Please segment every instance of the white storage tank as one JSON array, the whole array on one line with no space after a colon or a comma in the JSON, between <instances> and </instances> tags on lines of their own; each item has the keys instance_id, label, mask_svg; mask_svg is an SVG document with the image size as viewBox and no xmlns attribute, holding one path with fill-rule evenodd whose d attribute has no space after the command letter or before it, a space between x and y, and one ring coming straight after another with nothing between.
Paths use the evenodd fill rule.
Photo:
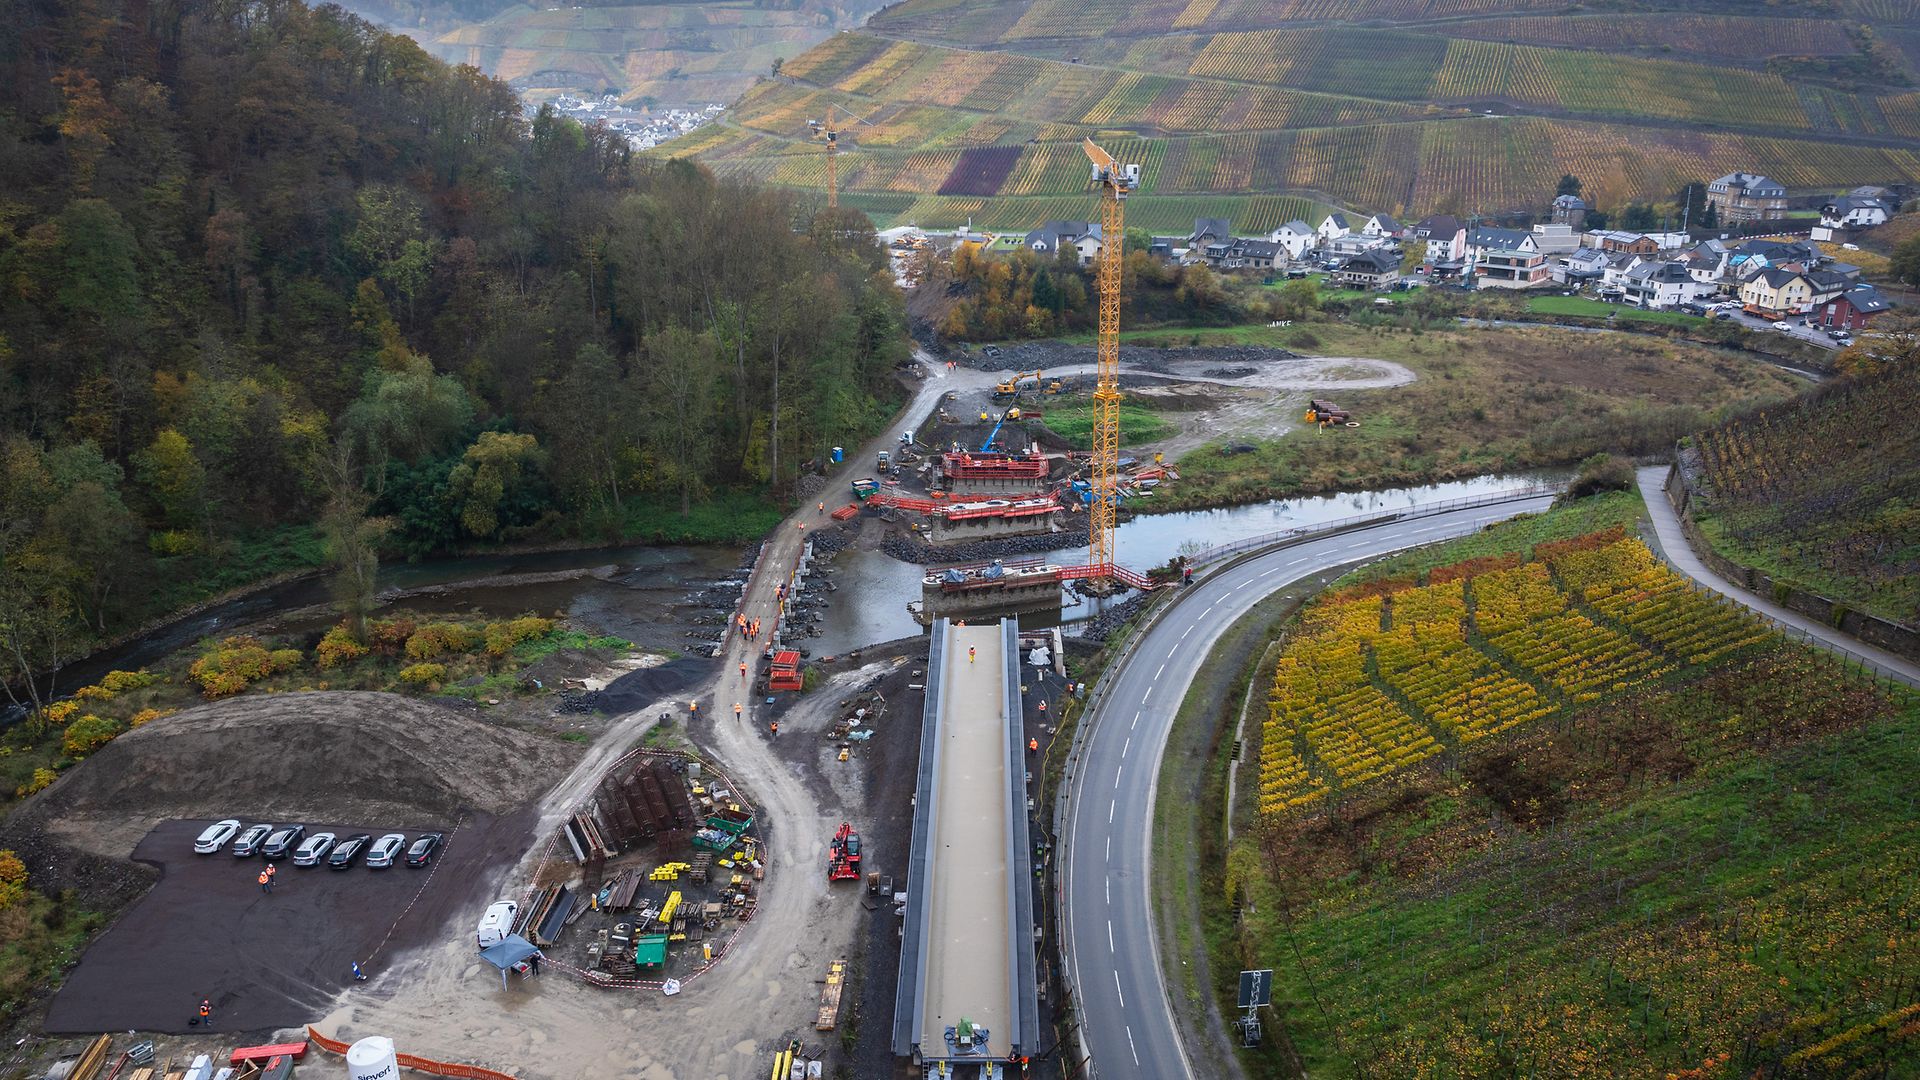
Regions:
<instances>
[{"instance_id":1,"label":"white storage tank","mask_svg":"<svg viewBox=\"0 0 1920 1080\"><path fill-rule=\"evenodd\" d=\"M390 1038L379 1036L369 1036L354 1043L347 1049L346 1058L350 1080L399 1080L399 1069L394 1043Z\"/></svg>"}]
</instances>

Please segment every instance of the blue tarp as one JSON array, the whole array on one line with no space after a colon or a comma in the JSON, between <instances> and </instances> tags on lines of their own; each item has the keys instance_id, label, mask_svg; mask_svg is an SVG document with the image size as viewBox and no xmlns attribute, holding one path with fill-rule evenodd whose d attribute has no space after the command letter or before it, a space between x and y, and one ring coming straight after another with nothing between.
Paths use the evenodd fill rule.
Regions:
<instances>
[{"instance_id":1,"label":"blue tarp","mask_svg":"<svg viewBox=\"0 0 1920 1080\"><path fill-rule=\"evenodd\" d=\"M520 935L510 934L498 943L480 951L480 957L500 969L505 987L507 971L531 957L539 954L540 950Z\"/></svg>"}]
</instances>

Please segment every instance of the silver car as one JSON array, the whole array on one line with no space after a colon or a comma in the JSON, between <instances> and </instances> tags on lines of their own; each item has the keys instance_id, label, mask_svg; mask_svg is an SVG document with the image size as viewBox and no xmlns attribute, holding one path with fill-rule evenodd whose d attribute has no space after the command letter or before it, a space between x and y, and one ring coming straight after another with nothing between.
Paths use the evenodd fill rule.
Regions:
<instances>
[{"instance_id":1,"label":"silver car","mask_svg":"<svg viewBox=\"0 0 1920 1080\"><path fill-rule=\"evenodd\" d=\"M391 867L402 851L407 839L404 834L392 833L381 836L373 842L365 858L365 866L375 869Z\"/></svg>"},{"instance_id":2,"label":"silver car","mask_svg":"<svg viewBox=\"0 0 1920 1080\"><path fill-rule=\"evenodd\" d=\"M295 854L292 861L295 866L310 867L318 865L328 857L336 841L336 834L329 832L322 832L309 835Z\"/></svg>"},{"instance_id":3,"label":"silver car","mask_svg":"<svg viewBox=\"0 0 1920 1080\"><path fill-rule=\"evenodd\" d=\"M242 858L250 857L257 853L266 840L275 830L271 824L263 823L248 827L234 842L231 849L233 856Z\"/></svg>"}]
</instances>

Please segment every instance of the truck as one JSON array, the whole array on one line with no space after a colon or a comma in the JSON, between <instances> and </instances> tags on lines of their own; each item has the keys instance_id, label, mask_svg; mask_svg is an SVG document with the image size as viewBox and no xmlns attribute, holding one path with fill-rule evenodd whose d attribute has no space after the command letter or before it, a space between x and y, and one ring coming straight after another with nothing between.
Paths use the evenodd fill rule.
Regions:
<instances>
[{"instance_id":1,"label":"truck","mask_svg":"<svg viewBox=\"0 0 1920 1080\"><path fill-rule=\"evenodd\" d=\"M860 838L849 822L842 822L830 844L828 869L830 881L859 880L861 871L861 849Z\"/></svg>"}]
</instances>

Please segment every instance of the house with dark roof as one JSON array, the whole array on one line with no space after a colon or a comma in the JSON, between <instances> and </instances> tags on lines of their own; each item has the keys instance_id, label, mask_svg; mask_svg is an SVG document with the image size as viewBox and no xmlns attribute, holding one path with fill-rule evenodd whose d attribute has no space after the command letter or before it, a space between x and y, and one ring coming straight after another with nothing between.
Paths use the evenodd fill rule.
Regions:
<instances>
[{"instance_id":1,"label":"house with dark roof","mask_svg":"<svg viewBox=\"0 0 1920 1080\"><path fill-rule=\"evenodd\" d=\"M1806 310L1814 294L1814 287L1800 272L1783 268L1774 267L1765 269L1748 280L1741 286L1739 294L1743 305L1748 312L1762 317L1776 319Z\"/></svg>"},{"instance_id":2,"label":"house with dark roof","mask_svg":"<svg viewBox=\"0 0 1920 1080\"><path fill-rule=\"evenodd\" d=\"M1039 228L1026 234L1025 243L1027 247L1043 257L1057 257L1064 252L1082 265L1089 264L1100 252L1102 227L1099 223L1080 221L1047 221Z\"/></svg>"},{"instance_id":3,"label":"house with dark roof","mask_svg":"<svg viewBox=\"0 0 1920 1080\"><path fill-rule=\"evenodd\" d=\"M1862 284L1824 302L1813 313L1817 324L1828 329L1860 330L1866 328L1875 317L1891 309L1892 304L1872 286Z\"/></svg>"},{"instance_id":4,"label":"house with dark roof","mask_svg":"<svg viewBox=\"0 0 1920 1080\"><path fill-rule=\"evenodd\" d=\"M1282 246L1291 260L1300 260L1317 242L1317 234L1313 227L1303 221L1296 219L1288 222L1272 231L1268 236L1269 240Z\"/></svg>"},{"instance_id":5,"label":"house with dark roof","mask_svg":"<svg viewBox=\"0 0 1920 1080\"><path fill-rule=\"evenodd\" d=\"M1400 258L1380 247L1361 252L1348 259L1331 276L1336 283L1354 288L1389 289L1399 278Z\"/></svg>"},{"instance_id":6,"label":"house with dark roof","mask_svg":"<svg viewBox=\"0 0 1920 1080\"><path fill-rule=\"evenodd\" d=\"M1465 258L1467 233L1465 227L1456 217L1449 215L1432 215L1416 224L1409 233L1409 240L1425 243L1426 247L1424 262L1430 265L1458 263Z\"/></svg>"},{"instance_id":7,"label":"house with dark roof","mask_svg":"<svg viewBox=\"0 0 1920 1080\"><path fill-rule=\"evenodd\" d=\"M1551 207L1551 219L1553 223L1567 225L1576 230L1583 229L1589 206L1579 196L1569 194L1557 196L1553 201Z\"/></svg>"},{"instance_id":8,"label":"house with dark roof","mask_svg":"<svg viewBox=\"0 0 1920 1080\"><path fill-rule=\"evenodd\" d=\"M1630 252L1643 255L1652 255L1659 251L1659 242L1654 238L1642 233L1618 230L1595 230L1586 234L1584 240L1585 244L1610 252Z\"/></svg>"},{"instance_id":9,"label":"house with dark roof","mask_svg":"<svg viewBox=\"0 0 1920 1080\"><path fill-rule=\"evenodd\" d=\"M1232 229L1230 219L1218 218L1195 218L1192 232L1187 239L1187 247L1191 250L1202 250L1210 244L1230 243L1235 239Z\"/></svg>"},{"instance_id":10,"label":"house with dark roof","mask_svg":"<svg viewBox=\"0 0 1920 1080\"><path fill-rule=\"evenodd\" d=\"M1551 282L1551 270L1532 233L1513 229L1482 227L1472 231L1467 238L1469 273L1475 288L1523 289L1537 287Z\"/></svg>"},{"instance_id":11,"label":"house with dark roof","mask_svg":"<svg viewBox=\"0 0 1920 1080\"><path fill-rule=\"evenodd\" d=\"M1726 271L1731 254L1728 248L1718 240L1708 240L1698 245L1685 254L1683 261L1690 275L1698 282L1704 285L1718 285Z\"/></svg>"},{"instance_id":12,"label":"house with dark roof","mask_svg":"<svg viewBox=\"0 0 1920 1080\"><path fill-rule=\"evenodd\" d=\"M1403 230L1401 225L1391 216L1383 214L1376 214L1369 218L1360 231L1366 234L1375 236L1398 237Z\"/></svg>"},{"instance_id":13,"label":"house with dark roof","mask_svg":"<svg viewBox=\"0 0 1920 1080\"><path fill-rule=\"evenodd\" d=\"M1788 206L1785 186L1762 175L1734 172L1709 182L1706 198L1716 209L1720 222L1727 224L1783 219Z\"/></svg>"},{"instance_id":14,"label":"house with dark roof","mask_svg":"<svg viewBox=\"0 0 1920 1080\"><path fill-rule=\"evenodd\" d=\"M1551 276L1557 283L1577 285L1600 279L1604 273L1608 258L1605 253L1593 248L1579 248L1552 263Z\"/></svg>"},{"instance_id":15,"label":"house with dark roof","mask_svg":"<svg viewBox=\"0 0 1920 1080\"><path fill-rule=\"evenodd\" d=\"M1352 229L1345 215L1339 212L1329 214L1318 227L1318 234L1322 241L1330 241L1350 234Z\"/></svg>"},{"instance_id":16,"label":"house with dark roof","mask_svg":"<svg viewBox=\"0 0 1920 1080\"><path fill-rule=\"evenodd\" d=\"M1683 263L1675 261L1644 262L1629 272L1622 287L1624 300L1647 309L1667 309L1698 298L1712 290L1695 281Z\"/></svg>"},{"instance_id":17,"label":"house with dark roof","mask_svg":"<svg viewBox=\"0 0 1920 1080\"><path fill-rule=\"evenodd\" d=\"M1892 214L1892 209L1888 203L1876 197L1853 195L1849 194L1833 198L1821 206L1819 223L1811 231L1811 239L1833 241L1846 238L1846 234L1884 224Z\"/></svg>"}]
</instances>

